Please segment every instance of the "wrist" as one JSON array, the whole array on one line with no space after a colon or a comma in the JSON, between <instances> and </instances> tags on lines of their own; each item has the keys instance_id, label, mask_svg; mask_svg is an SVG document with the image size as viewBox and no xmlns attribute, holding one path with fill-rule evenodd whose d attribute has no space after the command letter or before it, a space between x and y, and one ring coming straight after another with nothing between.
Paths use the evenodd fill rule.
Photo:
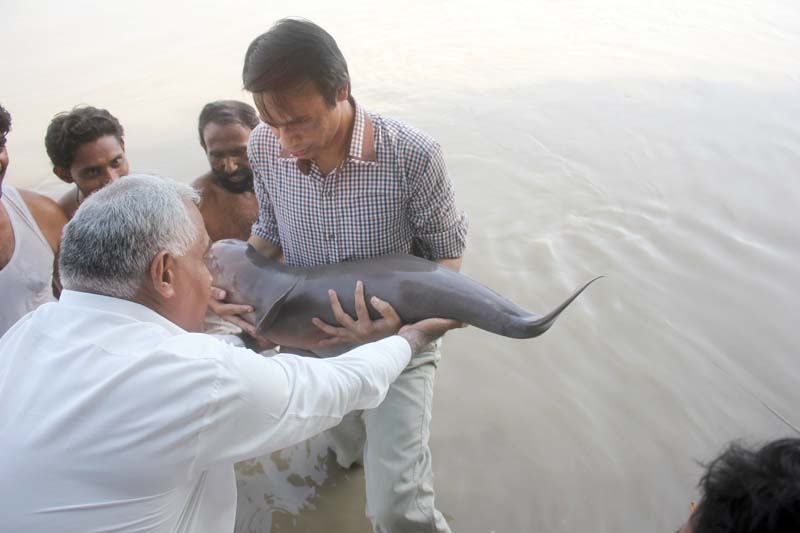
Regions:
<instances>
[{"instance_id":1,"label":"wrist","mask_svg":"<svg viewBox=\"0 0 800 533\"><path fill-rule=\"evenodd\" d=\"M410 328L397 334L405 339L410 346L412 355L418 354L430 341L426 336L417 330Z\"/></svg>"}]
</instances>

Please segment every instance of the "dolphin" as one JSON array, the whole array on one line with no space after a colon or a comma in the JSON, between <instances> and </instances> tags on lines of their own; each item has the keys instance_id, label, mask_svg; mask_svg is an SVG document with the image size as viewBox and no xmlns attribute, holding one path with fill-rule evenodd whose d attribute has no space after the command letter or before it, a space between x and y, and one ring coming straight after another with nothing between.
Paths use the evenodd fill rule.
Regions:
<instances>
[{"instance_id":1,"label":"dolphin","mask_svg":"<svg viewBox=\"0 0 800 533\"><path fill-rule=\"evenodd\" d=\"M261 334L275 344L303 351L314 351L313 346L327 335L312 324L312 317L318 317L328 323L337 324L330 306L328 289L335 290L345 312L355 317L355 284L359 279L363 282L366 302L374 295L391 304L405 324L428 318L450 318L502 336L521 339L537 337L549 329L561 312L599 276L582 285L560 304L547 314L540 316L526 310L478 282L431 261L407 254L393 254L356 261L322 265L308 268L295 267L264 257L244 241L226 238L212 244L206 260L216 286L226 291L228 302L251 305L255 310L246 318L256 325ZM316 351L317 355L325 357L341 353L344 349L340 346L335 349ZM380 318L379 313L368 306L372 320Z\"/></svg>"}]
</instances>

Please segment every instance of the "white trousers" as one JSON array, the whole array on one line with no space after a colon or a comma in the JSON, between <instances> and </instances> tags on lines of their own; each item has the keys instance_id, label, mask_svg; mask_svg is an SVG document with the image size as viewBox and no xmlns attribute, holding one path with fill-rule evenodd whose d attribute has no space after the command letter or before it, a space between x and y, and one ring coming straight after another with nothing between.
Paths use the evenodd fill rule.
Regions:
<instances>
[{"instance_id":1,"label":"white trousers","mask_svg":"<svg viewBox=\"0 0 800 533\"><path fill-rule=\"evenodd\" d=\"M326 432L340 465L346 468L357 462L363 462L366 484L366 513L373 525L375 533L449 533L450 529L442 514L435 509L431 451L429 447L430 428L435 372L441 356L441 338L413 358L406 369L391 386L386 397L380 406L371 410L353 412L347 415L339 425Z\"/></svg>"}]
</instances>

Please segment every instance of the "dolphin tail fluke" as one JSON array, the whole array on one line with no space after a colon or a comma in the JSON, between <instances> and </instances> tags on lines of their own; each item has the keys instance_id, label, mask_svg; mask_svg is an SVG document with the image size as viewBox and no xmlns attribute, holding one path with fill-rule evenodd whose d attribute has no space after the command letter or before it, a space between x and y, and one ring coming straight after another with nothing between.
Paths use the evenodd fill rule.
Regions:
<instances>
[{"instance_id":1,"label":"dolphin tail fluke","mask_svg":"<svg viewBox=\"0 0 800 533\"><path fill-rule=\"evenodd\" d=\"M540 335L549 329L561 313L565 309L591 284L604 276L597 276L583 285L553 310L546 315L531 321L527 321L524 327L524 334L518 338L532 338Z\"/></svg>"}]
</instances>

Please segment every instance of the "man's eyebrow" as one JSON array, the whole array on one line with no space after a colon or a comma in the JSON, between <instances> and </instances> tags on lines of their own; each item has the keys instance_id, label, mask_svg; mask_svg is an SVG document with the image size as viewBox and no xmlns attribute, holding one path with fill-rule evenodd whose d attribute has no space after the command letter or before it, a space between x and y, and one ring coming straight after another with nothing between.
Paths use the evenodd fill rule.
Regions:
<instances>
[{"instance_id":1,"label":"man's eyebrow","mask_svg":"<svg viewBox=\"0 0 800 533\"><path fill-rule=\"evenodd\" d=\"M103 168L104 164L98 165L92 165L80 168L79 171L100 170ZM108 161L110 162L120 158L124 156L124 151L120 151L111 157Z\"/></svg>"},{"instance_id":2,"label":"man's eyebrow","mask_svg":"<svg viewBox=\"0 0 800 533\"><path fill-rule=\"evenodd\" d=\"M292 125L306 121L308 117L304 115L299 117L293 118L287 121L282 122L278 122L270 120L264 120L265 123L270 126L275 127Z\"/></svg>"}]
</instances>

